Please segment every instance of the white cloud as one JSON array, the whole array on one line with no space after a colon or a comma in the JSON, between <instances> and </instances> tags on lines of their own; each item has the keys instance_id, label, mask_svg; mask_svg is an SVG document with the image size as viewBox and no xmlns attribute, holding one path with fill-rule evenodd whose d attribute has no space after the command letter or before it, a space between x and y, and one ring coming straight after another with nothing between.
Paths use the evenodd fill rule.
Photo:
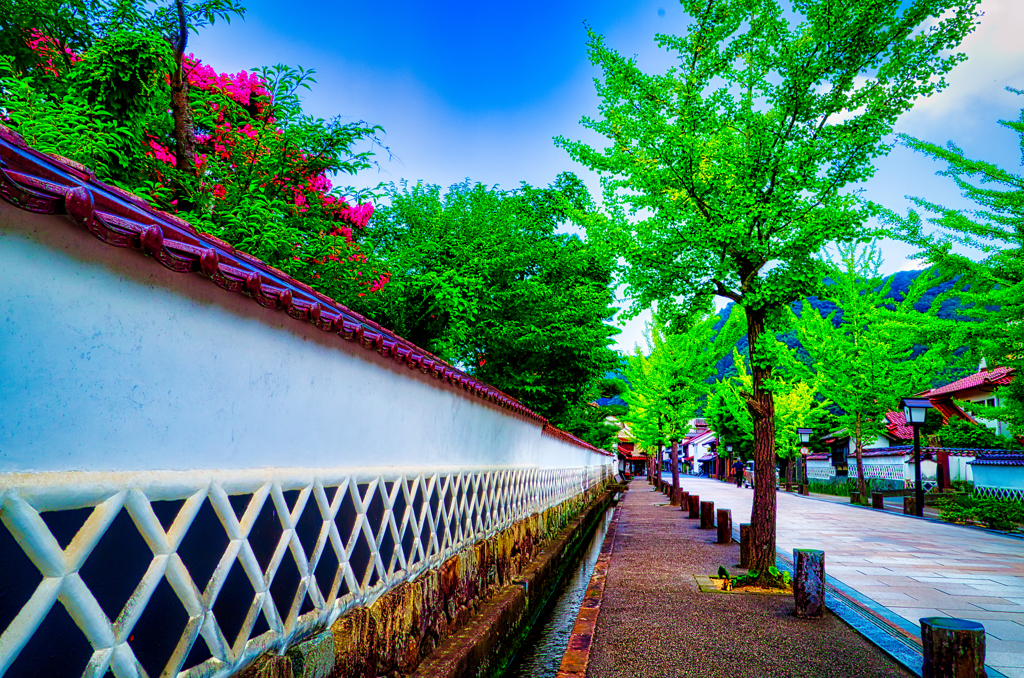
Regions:
<instances>
[{"instance_id":1,"label":"white cloud","mask_svg":"<svg viewBox=\"0 0 1024 678\"><path fill-rule=\"evenodd\" d=\"M919 102L900 122L898 129L937 125L980 104L1002 101L1005 87L1024 88L1024 41L1021 36L1024 25L1024 4L1018 0L983 0L980 5L984 13L976 30L964 40L959 50L967 55L967 61L957 66L947 77L948 87L943 91Z\"/></svg>"}]
</instances>

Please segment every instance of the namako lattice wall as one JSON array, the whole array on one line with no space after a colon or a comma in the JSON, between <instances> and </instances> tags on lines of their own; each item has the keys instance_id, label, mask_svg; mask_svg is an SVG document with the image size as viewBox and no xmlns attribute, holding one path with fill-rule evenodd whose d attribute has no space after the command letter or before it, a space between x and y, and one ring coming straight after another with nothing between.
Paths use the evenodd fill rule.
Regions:
<instances>
[{"instance_id":1,"label":"namako lattice wall","mask_svg":"<svg viewBox=\"0 0 1024 678\"><path fill-rule=\"evenodd\" d=\"M171 272L137 252L113 248L58 216L29 215L0 201L0 310L6 326L0 336L0 572L0 676L227 676L266 650L280 649L437 564L463 547L593 487L611 476L614 458L551 431L520 408L504 407L466 391L464 378L433 379L281 312L224 292L202 276Z\"/></svg>"}]
</instances>

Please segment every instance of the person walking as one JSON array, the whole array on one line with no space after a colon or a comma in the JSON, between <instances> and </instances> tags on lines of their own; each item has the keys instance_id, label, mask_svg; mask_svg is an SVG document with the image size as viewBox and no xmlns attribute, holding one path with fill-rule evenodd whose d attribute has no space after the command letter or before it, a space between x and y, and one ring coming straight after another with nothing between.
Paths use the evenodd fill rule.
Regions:
<instances>
[{"instance_id":1,"label":"person walking","mask_svg":"<svg viewBox=\"0 0 1024 678\"><path fill-rule=\"evenodd\" d=\"M738 458L732 465L733 470L735 471L736 479L736 484L737 488L741 488L743 483L745 468L745 464Z\"/></svg>"}]
</instances>

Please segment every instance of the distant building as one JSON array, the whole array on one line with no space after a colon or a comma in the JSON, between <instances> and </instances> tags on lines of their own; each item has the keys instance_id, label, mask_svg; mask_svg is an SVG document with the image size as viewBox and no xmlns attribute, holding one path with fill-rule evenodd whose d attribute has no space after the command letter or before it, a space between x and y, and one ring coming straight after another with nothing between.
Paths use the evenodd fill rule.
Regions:
<instances>
[{"instance_id":1,"label":"distant building","mask_svg":"<svg viewBox=\"0 0 1024 678\"><path fill-rule=\"evenodd\" d=\"M1014 378L1014 367L998 367L988 371L983 362L978 372L943 386L922 392L919 396L928 398L934 407L942 413L945 421L955 414L991 428L997 435L1009 437L1010 433L1007 424L1001 421L977 419L967 414L955 404L954 400L964 401L997 407L1002 405L1001 399L994 391L999 387L1011 383Z\"/></svg>"},{"instance_id":2,"label":"distant building","mask_svg":"<svg viewBox=\"0 0 1024 678\"><path fill-rule=\"evenodd\" d=\"M642 452L635 449L635 442L627 424L615 419L614 423L619 426L616 451L619 473L623 474L628 473L635 476L641 476L646 475L647 456Z\"/></svg>"}]
</instances>

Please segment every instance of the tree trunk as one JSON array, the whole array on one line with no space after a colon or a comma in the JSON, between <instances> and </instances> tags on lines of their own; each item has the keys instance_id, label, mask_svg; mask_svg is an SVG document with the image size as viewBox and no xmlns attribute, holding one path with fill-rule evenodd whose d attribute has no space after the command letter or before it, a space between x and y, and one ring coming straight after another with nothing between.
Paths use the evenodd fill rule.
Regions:
<instances>
[{"instance_id":1,"label":"tree trunk","mask_svg":"<svg viewBox=\"0 0 1024 678\"><path fill-rule=\"evenodd\" d=\"M772 368L760 363L757 347L758 341L765 330L765 315L763 311L746 309L748 340L749 344L752 382L752 392L746 402L753 421L754 443L755 485L751 516L751 550L750 569L758 571L763 579L768 577L768 568L774 566L776 561L776 492L775 469L775 419L774 400L771 392L765 389L765 382L771 378Z\"/></svg>"},{"instance_id":2,"label":"tree trunk","mask_svg":"<svg viewBox=\"0 0 1024 678\"><path fill-rule=\"evenodd\" d=\"M659 443L658 463L658 470L657 468L659 483L662 481L662 475L664 467L665 449L664 445L660 444Z\"/></svg>"},{"instance_id":3,"label":"tree trunk","mask_svg":"<svg viewBox=\"0 0 1024 678\"><path fill-rule=\"evenodd\" d=\"M675 502L678 496L680 486L679 479L679 472L678 461L679 457L678 440L672 440L670 452L670 460L672 467L671 471L672 475L672 489L670 495L670 503Z\"/></svg>"},{"instance_id":4,"label":"tree trunk","mask_svg":"<svg viewBox=\"0 0 1024 678\"><path fill-rule=\"evenodd\" d=\"M868 496L864 471L863 456L863 446L861 436L861 415L859 412L856 419L855 442L855 453L858 477L858 488L862 502L866 500Z\"/></svg>"},{"instance_id":5,"label":"tree trunk","mask_svg":"<svg viewBox=\"0 0 1024 678\"><path fill-rule=\"evenodd\" d=\"M189 99L187 75L184 71L184 53L187 43L187 29L185 18L183 0L177 0L177 7L179 22L179 35L175 50L175 65L170 77L171 99L171 108L174 125L175 152L176 168L186 175L191 176L196 175L195 156L195 140L194 127ZM182 187L178 187L177 204L178 210L190 210L193 205Z\"/></svg>"}]
</instances>

